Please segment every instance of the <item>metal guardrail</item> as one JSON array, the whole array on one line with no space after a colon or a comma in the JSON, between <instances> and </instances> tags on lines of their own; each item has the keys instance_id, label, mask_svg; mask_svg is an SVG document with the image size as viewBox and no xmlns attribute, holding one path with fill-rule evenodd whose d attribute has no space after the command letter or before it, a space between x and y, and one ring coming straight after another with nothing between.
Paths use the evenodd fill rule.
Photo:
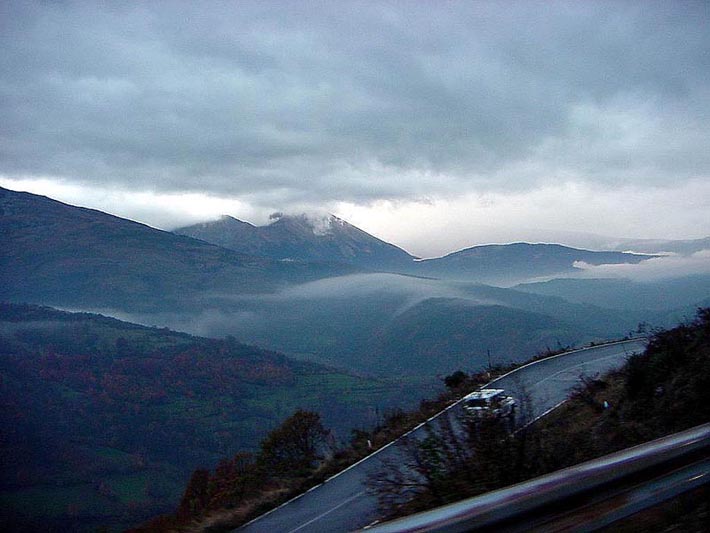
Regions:
<instances>
[{"instance_id":1,"label":"metal guardrail","mask_svg":"<svg viewBox=\"0 0 710 533\"><path fill-rule=\"evenodd\" d=\"M380 533L427 532L460 532L494 528L502 531L501 524L512 530L525 530L529 520L540 511L553 507L557 511L574 509L570 501L592 493L598 496L604 492L619 492L618 487L632 479L637 487L639 483L664 467L674 466L695 461L700 457L702 461L696 462L689 479L665 499L710 482L710 427L709 423L565 469L506 488L435 509L372 527L369 531ZM643 509L636 501L633 512ZM629 499L621 498L621 505L632 505L624 502ZM648 506L657 504L661 501L651 502Z\"/></svg>"}]
</instances>

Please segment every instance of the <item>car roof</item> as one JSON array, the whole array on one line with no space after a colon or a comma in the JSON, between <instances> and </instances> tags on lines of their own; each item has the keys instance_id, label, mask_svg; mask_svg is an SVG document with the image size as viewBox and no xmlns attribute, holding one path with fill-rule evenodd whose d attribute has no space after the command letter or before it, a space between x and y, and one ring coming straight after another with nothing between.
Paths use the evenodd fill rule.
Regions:
<instances>
[{"instance_id":1,"label":"car roof","mask_svg":"<svg viewBox=\"0 0 710 533\"><path fill-rule=\"evenodd\" d=\"M504 393L504 389L480 389L482 390L472 392L464 397L464 400L477 399L482 400L486 400L498 395Z\"/></svg>"}]
</instances>

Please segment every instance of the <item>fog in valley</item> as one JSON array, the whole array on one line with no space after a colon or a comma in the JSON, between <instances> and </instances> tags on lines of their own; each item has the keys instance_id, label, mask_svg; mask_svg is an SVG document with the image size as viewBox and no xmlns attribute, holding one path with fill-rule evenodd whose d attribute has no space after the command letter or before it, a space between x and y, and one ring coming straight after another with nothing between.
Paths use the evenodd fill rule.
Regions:
<instances>
[{"instance_id":1,"label":"fog in valley","mask_svg":"<svg viewBox=\"0 0 710 533\"><path fill-rule=\"evenodd\" d=\"M486 365L485 352L491 351L497 364L514 361L546 350L629 334L642 322L662 326L692 314L695 308L710 298L710 274L705 251L687 256L664 256L634 265L578 265L579 272L563 279L528 279L527 283L498 287L472 282L451 281L385 273L359 274L323 279L264 294L205 294L195 302L195 312L138 314L112 309L91 309L122 319L212 337L229 336L298 357L370 375L385 375L394 370L410 374L433 375L449 373L462 367L474 371ZM431 349L407 353L420 334ZM527 331L539 318L544 324L541 331ZM530 337L526 339L506 342L506 337ZM400 345L393 349L395 337Z\"/></svg>"}]
</instances>

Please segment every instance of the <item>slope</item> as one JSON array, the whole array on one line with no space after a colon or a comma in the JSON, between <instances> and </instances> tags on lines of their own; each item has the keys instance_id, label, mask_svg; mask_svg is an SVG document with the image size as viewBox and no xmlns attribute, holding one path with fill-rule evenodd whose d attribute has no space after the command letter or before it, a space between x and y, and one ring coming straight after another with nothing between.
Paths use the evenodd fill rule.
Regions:
<instances>
[{"instance_id":1,"label":"slope","mask_svg":"<svg viewBox=\"0 0 710 533\"><path fill-rule=\"evenodd\" d=\"M656 313L603 309L593 305L571 303L560 298L465 282L453 282L379 273L346 276L307 283L267 296L224 300L215 310L185 316L137 317L138 322L165 323L179 329L195 329L209 335L234 335L242 340L281 351L296 357L374 375L395 375L419 376L451 373L460 368L472 370L483 368L487 363L482 357L490 349L496 362L528 357L538 351L565 345L624 336L642 321L656 323ZM474 327L478 318L486 322L485 328ZM430 356L415 356L420 350ZM422 347L414 346L416 338Z\"/></svg>"},{"instance_id":2,"label":"slope","mask_svg":"<svg viewBox=\"0 0 710 533\"><path fill-rule=\"evenodd\" d=\"M574 324L546 315L499 305L478 305L468 300L447 298L432 298L419 303L396 317L377 333L371 353L375 355L371 364L396 375L419 372L448 374L458 369L469 371L479 371L490 365L496 366L524 361L536 354L590 341L593 337L578 330Z\"/></svg>"},{"instance_id":3,"label":"slope","mask_svg":"<svg viewBox=\"0 0 710 533\"><path fill-rule=\"evenodd\" d=\"M652 309L659 311L667 311L677 309L688 309L692 310L700 304L702 299L710 297L710 275L695 275L641 282L624 279L557 279L539 283L530 283L517 286L518 290L541 295L561 297L571 302L586 303L608 308L632 310Z\"/></svg>"},{"instance_id":4,"label":"slope","mask_svg":"<svg viewBox=\"0 0 710 533\"><path fill-rule=\"evenodd\" d=\"M556 244L513 243L504 245L489 245L473 247L452 253L440 258L417 261L417 274L457 280L473 280L489 283L501 283L508 284L537 277L548 276L574 272L578 270L574 263L581 262L593 265L610 264L637 263L655 256L628 253L581 250Z\"/></svg>"},{"instance_id":5,"label":"slope","mask_svg":"<svg viewBox=\"0 0 710 533\"><path fill-rule=\"evenodd\" d=\"M33 306L0 303L0 423L3 429L0 441L0 507L5 526L27 522L42 530L93 530L102 524L118 527L170 509L191 471L198 467L214 465L218 458L254 448L264 435L298 407L320 411L326 424L337 431L336 439L347 438L350 428L373 422L371 414L407 397L398 385L359 378L318 365L294 361L282 355L238 343L232 339L216 340L135 325L96 315L67 313Z\"/></svg>"},{"instance_id":6,"label":"slope","mask_svg":"<svg viewBox=\"0 0 710 533\"><path fill-rule=\"evenodd\" d=\"M293 259L305 261L337 261L371 269L399 269L404 268L415 259L402 249L383 241L332 215L324 217L290 216L277 214L272 216L273 222L265 226L256 226L228 216L223 216L219 220L176 229L175 233L197 238L244 253L268 257L275 259Z\"/></svg>"},{"instance_id":7,"label":"slope","mask_svg":"<svg viewBox=\"0 0 710 533\"><path fill-rule=\"evenodd\" d=\"M322 263L284 262L250 256L93 210L71 206L40 196L0 188L0 246L3 251L0 261L0 299L77 307L118 307L126 309L173 309L196 306L198 299L216 292L241 294L272 290L285 284L352 272L354 267Z\"/></svg>"}]
</instances>

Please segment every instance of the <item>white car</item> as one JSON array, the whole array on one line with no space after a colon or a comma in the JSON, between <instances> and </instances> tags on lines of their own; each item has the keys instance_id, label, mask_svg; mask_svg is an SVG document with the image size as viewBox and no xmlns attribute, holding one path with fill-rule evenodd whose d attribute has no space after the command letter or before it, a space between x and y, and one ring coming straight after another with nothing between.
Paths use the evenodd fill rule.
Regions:
<instances>
[{"instance_id":1,"label":"white car","mask_svg":"<svg viewBox=\"0 0 710 533\"><path fill-rule=\"evenodd\" d=\"M465 413L475 418L484 418L488 417L499 418L508 417L513 418L515 411L516 403L515 399L505 393L504 389L482 389L466 395L462 402Z\"/></svg>"}]
</instances>

